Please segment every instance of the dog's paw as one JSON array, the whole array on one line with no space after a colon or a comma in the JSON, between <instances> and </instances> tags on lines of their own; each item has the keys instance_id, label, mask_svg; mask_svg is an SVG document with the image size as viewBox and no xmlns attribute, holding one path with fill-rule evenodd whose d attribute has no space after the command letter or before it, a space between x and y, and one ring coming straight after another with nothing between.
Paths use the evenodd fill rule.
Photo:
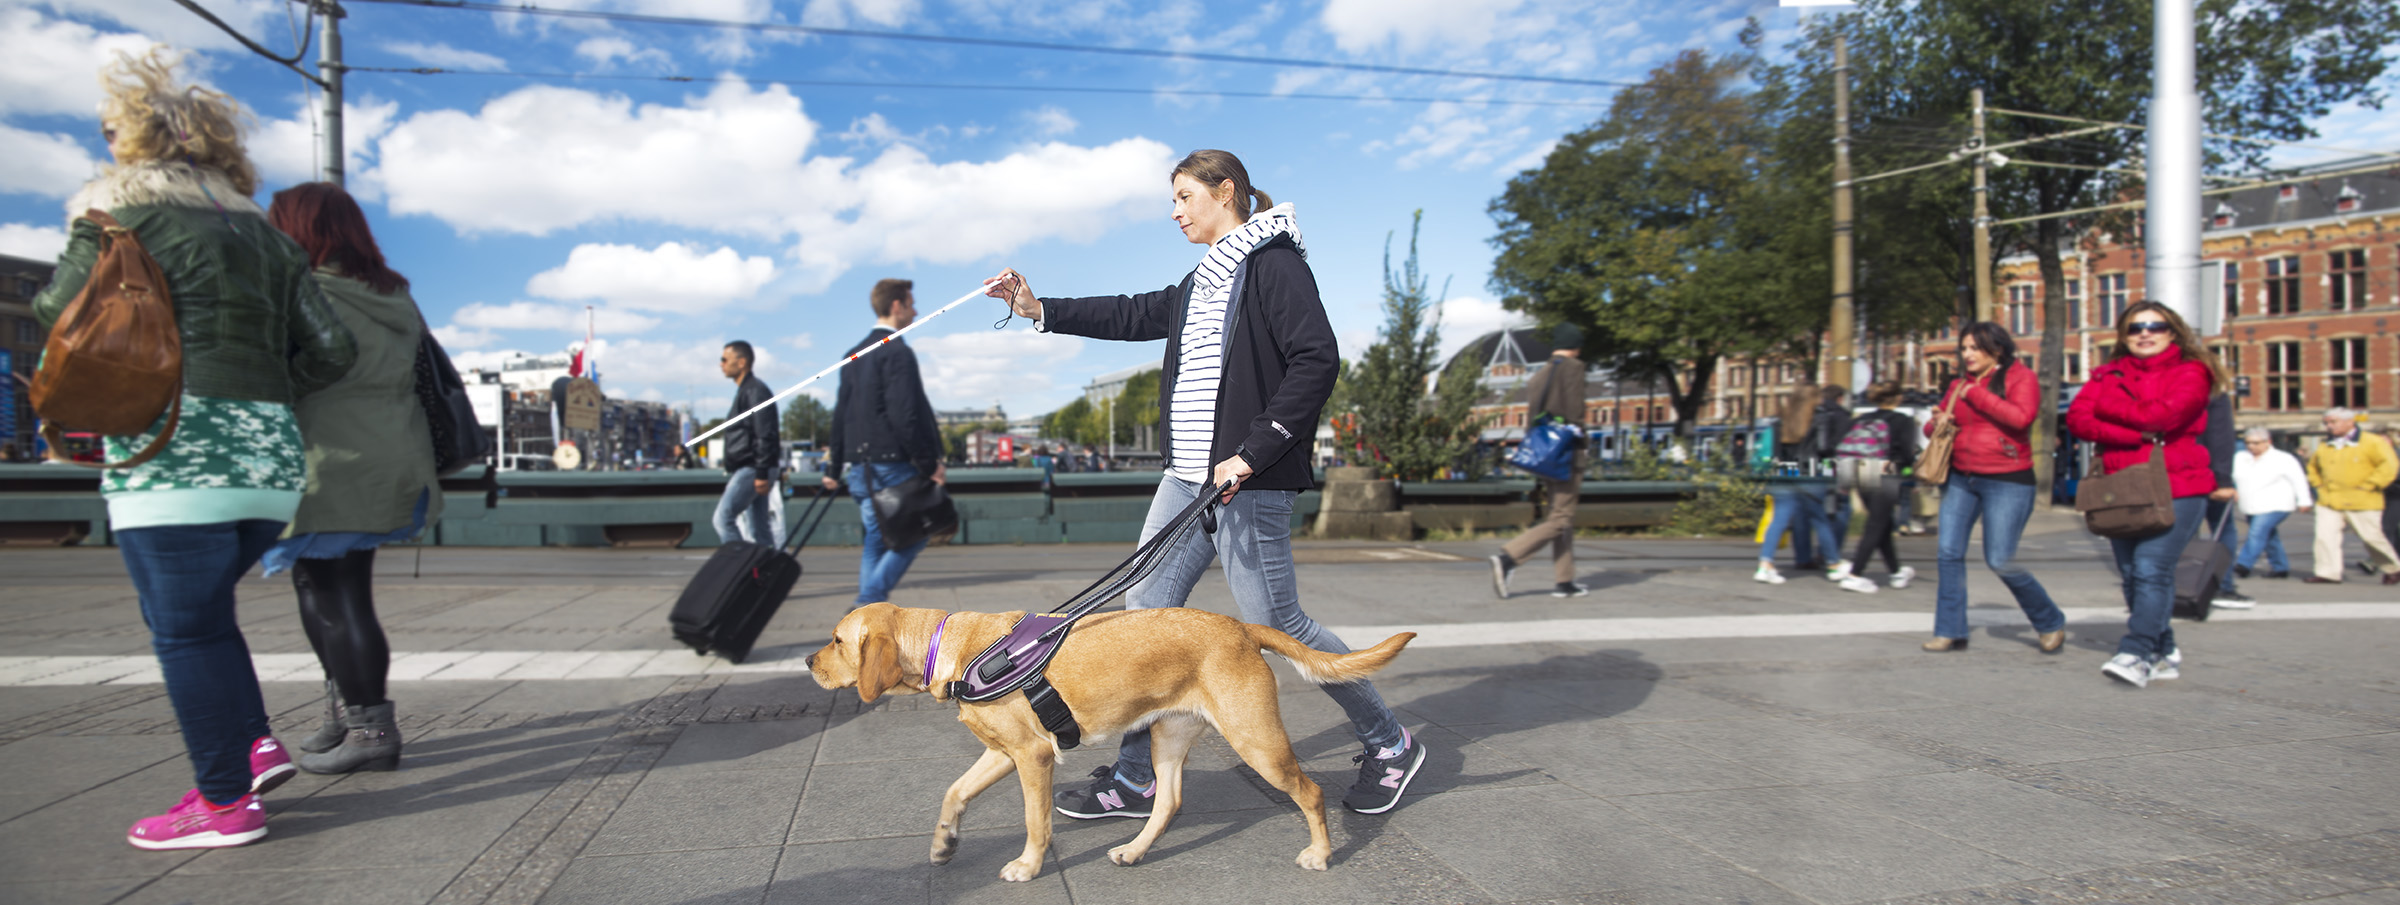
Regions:
<instances>
[{"instance_id":1,"label":"dog's paw","mask_svg":"<svg viewBox=\"0 0 2400 905\"><path fill-rule=\"evenodd\" d=\"M931 847L930 856L931 862L938 865L950 862L958 849L959 837L955 834L937 832Z\"/></svg>"},{"instance_id":2,"label":"dog's paw","mask_svg":"<svg viewBox=\"0 0 2400 905\"><path fill-rule=\"evenodd\" d=\"M1329 852L1312 847L1304 850L1296 859L1296 863L1303 868L1316 871L1324 871L1328 869Z\"/></svg>"},{"instance_id":3,"label":"dog's paw","mask_svg":"<svg viewBox=\"0 0 2400 905\"><path fill-rule=\"evenodd\" d=\"M1121 866L1129 866L1137 864L1146 856L1148 846L1137 843L1124 844L1109 850L1108 854L1110 861Z\"/></svg>"},{"instance_id":4,"label":"dog's paw","mask_svg":"<svg viewBox=\"0 0 2400 905\"><path fill-rule=\"evenodd\" d=\"M1039 862L1032 862L1019 860L1011 862L1004 867L1000 874L1001 879L1010 882L1025 882L1034 878L1039 873Z\"/></svg>"}]
</instances>

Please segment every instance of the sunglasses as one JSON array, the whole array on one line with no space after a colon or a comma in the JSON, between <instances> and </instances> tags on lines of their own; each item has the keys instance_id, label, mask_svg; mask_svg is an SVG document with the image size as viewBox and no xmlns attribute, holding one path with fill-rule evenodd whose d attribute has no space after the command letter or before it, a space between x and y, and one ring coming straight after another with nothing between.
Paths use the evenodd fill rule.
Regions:
<instances>
[{"instance_id":1,"label":"sunglasses","mask_svg":"<svg viewBox=\"0 0 2400 905\"><path fill-rule=\"evenodd\" d=\"M2172 326L2164 321L2139 321L2127 323L2124 332L2128 335L2153 334L2170 334L2173 330Z\"/></svg>"},{"instance_id":2,"label":"sunglasses","mask_svg":"<svg viewBox=\"0 0 2400 905\"><path fill-rule=\"evenodd\" d=\"M106 143L113 144L116 134L114 130L104 127L101 132Z\"/></svg>"}]
</instances>

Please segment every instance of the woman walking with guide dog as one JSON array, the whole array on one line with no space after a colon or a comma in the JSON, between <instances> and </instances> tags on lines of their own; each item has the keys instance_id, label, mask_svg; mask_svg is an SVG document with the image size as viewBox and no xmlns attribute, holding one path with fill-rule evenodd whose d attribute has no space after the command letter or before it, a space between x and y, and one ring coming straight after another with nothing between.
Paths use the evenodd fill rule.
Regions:
<instances>
[{"instance_id":1,"label":"woman walking with guide dog","mask_svg":"<svg viewBox=\"0 0 2400 905\"><path fill-rule=\"evenodd\" d=\"M1145 544L1198 497L1230 482L1214 534L1177 548L1160 570L1128 592L1128 608L1179 607L1219 555L1243 621L1278 629L1316 650L1345 654L1351 649L1301 610L1288 528L1294 499L1312 484L1310 446L1338 370L1338 350L1289 204L1279 206L1253 186L1241 161L1224 150L1201 150L1186 156L1171 172L1172 214L1188 242L1209 248L1198 266L1178 284L1140 295L1038 299L1017 270L1002 270L990 291L1044 331L1126 341L1167 340L1160 393L1167 465L1141 535ZM1356 758L1361 773L1343 803L1359 813L1382 813L1396 806L1426 755L1368 681L1323 686L1345 710L1366 750ZM1146 817L1155 788L1148 732L1128 732L1114 766L1095 769L1093 784L1057 795L1058 812L1077 818Z\"/></svg>"}]
</instances>

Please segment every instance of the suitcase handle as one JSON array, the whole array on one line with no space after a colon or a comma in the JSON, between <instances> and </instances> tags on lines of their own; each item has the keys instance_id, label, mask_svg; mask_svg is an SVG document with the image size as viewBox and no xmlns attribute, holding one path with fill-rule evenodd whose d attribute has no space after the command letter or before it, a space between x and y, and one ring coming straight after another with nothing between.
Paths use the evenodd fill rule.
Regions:
<instances>
[{"instance_id":1,"label":"suitcase handle","mask_svg":"<svg viewBox=\"0 0 2400 905\"><path fill-rule=\"evenodd\" d=\"M830 509L830 503L835 491L820 486L795 524L803 530L793 532L793 539L788 542L785 552L796 557L799 552L805 545Z\"/></svg>"}]
</instances>

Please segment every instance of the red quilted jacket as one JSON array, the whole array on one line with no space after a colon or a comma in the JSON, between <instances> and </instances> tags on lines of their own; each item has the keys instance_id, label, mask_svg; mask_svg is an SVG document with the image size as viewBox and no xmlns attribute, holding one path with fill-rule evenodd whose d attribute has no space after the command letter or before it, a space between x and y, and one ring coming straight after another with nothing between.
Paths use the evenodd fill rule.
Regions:
<instances>
[{"instance_id":1,"label":"red quilted jacket","mask_svg":"<svg viewBox=\"0 0 2400 905\"><path fill-rule=\"evenodd\" d=\"M2213 377L2205 364L2184 357L2179 347L2172 346L2148 359L2124 356L2092 370L2092 379L2080 389L2066 416L2067 427L2076 437L2097 444L2103 469L2109 474L2149 460L2150 446L2144 435L2157 435L2165 440L2164 460L2175 497L2205 496L2217 488L2208 453L2198 440L2207 423L2206 410Z\"/></svg>"},{"instance_id":2,"label":"red quilted jacket","mask_svg":"<svg viewBox=\"0 0 2400 905\"><path fill-rule=\"evenodd\" d=\"M2022 471L2032 466L2029 432L2036 415L2036 404L2040 393L2037 380L2028 367L2012 365L2003 379L2004 397L1989 390L1989 375L1969 381L1951 411L1959 429L1952 456L1952 469L1966 473L1990 475ZM1925 432L1930 437L1934 420L1928 417Z\"/></svg>"}]
</instances>

